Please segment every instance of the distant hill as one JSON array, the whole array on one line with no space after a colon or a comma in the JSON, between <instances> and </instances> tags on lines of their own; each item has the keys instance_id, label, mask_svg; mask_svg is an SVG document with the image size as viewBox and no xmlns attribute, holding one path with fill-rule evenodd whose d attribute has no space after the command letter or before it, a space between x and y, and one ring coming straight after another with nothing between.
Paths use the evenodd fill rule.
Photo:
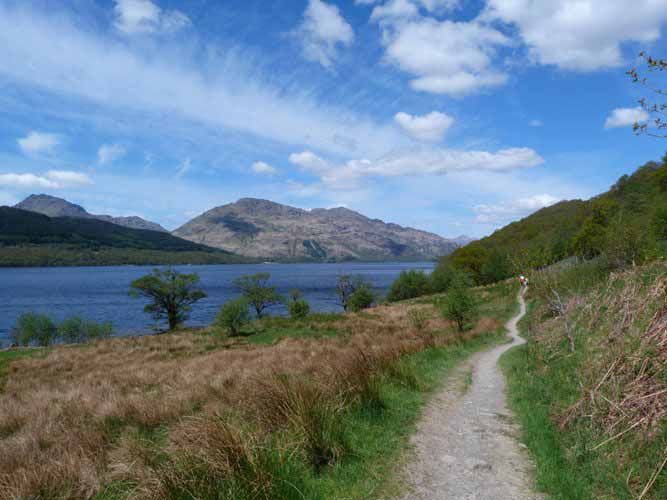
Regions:
<instances>
[{"instance_id":1,"label":"distant hill","mask_svg":"<svg viewBox=\"0 0 667 500\"><path fill-rule=\"evenodd\" d=\"M545 266L576 255L588 258L594 257L602 252L606 240L611 240L619 244L634 244L636 239L659 238L660 227L664 226L664 236L667 236L667 163L649 162L635 171L632 175L624 175L608 191L588 200L569 200L544 208L525 218L499 229L489 236L473 242L456 250L443 260L466 269L474 275L478 282L493 281L486 274L493 271L504 271L508 274L513 270ZM502 259L509 260L504 265ZM664 213L665 220L660 219Z\"/></svg>"},{"instance_id":2,"label":"distant hill","mask_svg":"<svg viewBox=\"0 0 667 500\"><path fill-rule=\"evenodd\" d=\"M248 261L230 253L181 239L164 232L129 228L93 218L65 217L50 217L33 212L9 207L0 207L0 265L7 266L38 265L129 264L196 263L222 263Z\"/></svg>"},{"instance_id":3,"label":"distant hill","mask_svg":"<svg viewBox=\"0 0 667 500\"><path fill-rule=\"evenodd\" d=\"M384 260L433 259L452 251L459 245L435 234L369 218L346 208L319 209L305 210L261 199L243 198L236 202L211 209L174 231L174 235L196 242L223 249L249 257L272 259L285 259L323 261L360 260Z\"/></svg>"},{"instance_id":4,"label":"distant hill","mask_svg":"<svg viewBox=\"0 0 667 500\"><path fill-rule=\"evenodd\" d=\"M168 231L155 222L148 221L137 216L121 217L115 217L107 215L96 215L88 213L83 207L60 198L42 194L37 195L31 195L21 202L17 204L14 208L36 212L51 217L72 217L103 220L112 223L129 228L166 232Z\"/></svg>"}]
</instances>

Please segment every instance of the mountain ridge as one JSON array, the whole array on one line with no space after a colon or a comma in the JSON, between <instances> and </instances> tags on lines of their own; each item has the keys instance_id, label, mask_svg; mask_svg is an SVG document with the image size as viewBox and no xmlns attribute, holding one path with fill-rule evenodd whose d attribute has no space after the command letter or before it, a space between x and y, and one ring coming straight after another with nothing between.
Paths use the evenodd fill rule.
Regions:
<instances>
[{"instance_id":1,"label":"mountain ridge","mask_svg":"<svg viewBox=\"0 0 667 500\"><path fill-rule=\"evenodd\" d=\"M308 260L317 261L434 259L451 252L458 246L455 242L429 232L369 218L346 207L303 209L259 198L245 198L212 208L176 229L172 234L188 240L254 258Z\"/></svg>"},{"instance_id":2,"label":"mountain ridge","mask_svg":"<svg viewBox=\"0 0 667 500\"><path fill-rule=\"evenodd\" d=\"M155 222L149 221L137 216L122 216L118 217L107 215L98 215L90 213L80 205L70 202L64 199L44 194L32 194L13 207L14 208L35 212L50 217L72 217L88 219L96 219L133 229L149 230L163 232L167 233L167 230Z\"/></svg>"}]
</instances>

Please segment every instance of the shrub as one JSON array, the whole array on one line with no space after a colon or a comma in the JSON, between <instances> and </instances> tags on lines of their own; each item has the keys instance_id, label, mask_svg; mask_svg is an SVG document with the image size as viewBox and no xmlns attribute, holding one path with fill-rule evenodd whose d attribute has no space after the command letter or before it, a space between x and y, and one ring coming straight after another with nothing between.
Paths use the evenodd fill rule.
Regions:
<instances>
[{"instance_id":1,"label":"shrub","mask_svg":"<svg viewBox=\"0 0 667 500\"><path fill-rule=\"evenodd\" d=\"M347 306L350 311L357 312L372 306L375 300L375 296L372 291L369 285L365 283L363 283L353 292L349 298Z\"/></svg>"},{"instance_id":2,"label":"shrub","mask_svg":"<svg viewBox=\"0 0 667 500\"><path fill-rule=\"evenodd\" d=\"M216 319L216 324L220 327L227 330L231 336L239 335L242 328L250 322L250 316L248 310L249 306L248 301L244 298L241 298L226 302L221 308Z\"/></svg>"},{"instance_id":3,"label":"shrub","mask_svg":"<svg viewBox=\"0 0 667 500\"><path fill-rule=\"evenodd\" d=\"M301 299L290 302L287 307L291 318L296 320L297 319L302 319L308 316L310 310L310 306L308 302L302 299Z\"/></svg>"},{"instance_id":4,"label":"shrub","mask_svg":"<svg viewBox=\"0 0 667 500\"><path fill-rule=\"evenodd\" d=\"M241 292L247 303L255 309L257 318L261 318L266 308L280 302L281 298L274 287L267 285L271 275L265 272L262 272L251 275L241 276L233 281L234 286Z\"/></svg>"},{"instance_id":5,"label":"shrub","mask_svg":"<svg viewBox=\"0 0 667 500\"><path fill-rule=\"evenodd\" d=\"M398 278L392 284L387 299L391 302L413 298L428 294L431 290L430 283L428 277L423 271L415 270L409 270L401 272Z\"/></svg>"},{"instance_id":6,"label":"shrub","mask_svg":"<svg viewBox=\"0 0 667 500\"><path fill-rule=\"evenodd\" d=\"M471 280L466 274L461 272L456 275L453 280L445 300L443 312L444 317L456 323L459 332L463 332L468 322L472 320L476 314L477 306L471 291Z\"/></svg>"},{"instance_id":7,"label":"shrub","mask_svg":"<svg viewBox=\"0 0 667 500\"><path fill-rule=\"evenodd\" d=\"M94 339L110 337L113 332L113 328L111 323L103 323L99 324L94 322L84 320L78 316L73 316L62 322L58 327L58 338L66 343L79 343Z\"/></svg>"},{"instance_id":8,"label":"shrub","mask_svg":"<svg viewBox=\"0 0 667 500\"><path fill-rule=\"evenodd\" d=\"M192 304L208 296L202 291L195 288L200 278L197 274L182 274L170 268L164 270L154 269L152 273L136 280L131 283L130 295L134 297L144 296L152 301L144 307L144 312L149 313L158 321L166 316L171 331L188 319Z\"/></svg>"},{"instance_id":9,"label":"shrub","mask_svg":"<svg viewBox=\"0 0 667 500\"><path fill-rule=\"evenodd\" d=\"M408 319L413 328L418 331L422 331L428 322L429 316L424 309L415 307L409 309L407 313Z\"/></svg>"},{"instance_id":10,"label":"shrub","mask_svg":"<svg viewBox=\"0 0 667 500\"><path fill-rule=\"evenodd\" d=\"M433 293L441 293L446 292L451 284L453 278L457 271L450 265L442 261L429 276L430 288Z\"/></svg>"},{"instance_id":11,"label":"shrub","mask_svg":"<svg viewBox=\"0 0 667 500\"><path fill-rule=\"evenodd\" d=\"M56 339L57 327L55 323L46 315L30 312L21 315L18 319L16 324L12 330L11 335L12 341L19 345L25 346L29 345L33 342L40 346L48 346Z\"/></svg>"}]
</instances>

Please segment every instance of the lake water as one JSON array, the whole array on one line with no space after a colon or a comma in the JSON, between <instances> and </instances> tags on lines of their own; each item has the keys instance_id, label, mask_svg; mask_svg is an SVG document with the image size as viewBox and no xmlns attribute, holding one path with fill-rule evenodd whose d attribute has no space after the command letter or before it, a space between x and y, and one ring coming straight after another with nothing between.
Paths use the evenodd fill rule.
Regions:
<instances>
[{"instance_id":1,"label":"lake water","mask_svg":"<svg viewBox=\"0 0 667 500\"><path fill-rule=\"evenodd\" d=\"M49 268L0 268L0 347L8 345L9 332L20 314L31 311L47 314L57 322L73 314L98 322L111 321L117 335L135 335L149 333L155 329L154 321L143 310L145 300L128 297L129 283L152 271L152 266L118 266L113 267ZM378 293L385 293L401 271L411 269L432 270L435 264L430 262L410 263L351 263L329 264L259 264L194 266L174 266L179 272L196 273L201 277L200 287L208 294L207 298L195 304L187 326L210 325L222 303L238 296L231 283L239 276L263 271L271 273L271 282L282 295L295 288L299 288L310 303L313 311L341 311L335 292L335 286L339 276L345 274L362 275ZM272 309L272 314L285 314L282 305Z\"/></svg>"}]
</instances>

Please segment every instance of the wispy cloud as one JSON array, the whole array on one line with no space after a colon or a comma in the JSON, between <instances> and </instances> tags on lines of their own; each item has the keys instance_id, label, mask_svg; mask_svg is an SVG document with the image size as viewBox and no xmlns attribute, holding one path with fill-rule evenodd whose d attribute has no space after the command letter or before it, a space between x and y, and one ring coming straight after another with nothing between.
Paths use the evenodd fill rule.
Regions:
<instances>
[{"instance_id":1,"label":"wispy cloud","mask_svg":"<svg viewBox=\"0 0 667 500\"><path fill-rule=\"evenodd\" d=\"M454 119L450 116L443 113L435 111L423 116L414 116L404 112L400 112L395 115L395 120L413 139L424 142L441 142L445 133L454 123Z\"/></svg>"},{"instance_id":2,"label":"wispy cloud","mask_svg":"<svg viewBox=\"0 0 667 500\"><path fill-rule=\"evenodd\" d=\"M30 173L4 173L0 174L0 185L9 188L30 189L34 188L51 189L63 189L88 185L93 183L88 175L80 172L57 170L51 170L43 175L37 175Z\"/></svg>"},{"instance_id":3,"label":"wispy cloud","mask_svg":"<svg viewBox=\"0 0 667 500\"><path fill-rule=\"evenodd\" d=\"M649 118L648 113L640 107L633 108L620 108L614 109L605 121L605 129L632 126L636 123L645 123Z\"/></svg>"},{"instance_id":4,"label":"wispy cloud","mask_svg":"<svg viewBox=\"0 0 667 500\"><path fill-rule=\"evenodd\" d=\"M122 157L126 154L126 150L123 146L116 144L105 145L100 146L98 150L98 159L97 161L98 165L105 165L110 164Z\"/></svg>"},{"instance_id":5,"label":"wispy cloud","mask_svg":"<svg viewBox=\"0 0 667 500\"><path fill-rule=\"evenodd\" d=\"M61 143L61 138L56 134L32 131L24 137L17 140L17 144L24 154L29 155L33 155L53 153L56 147Z\"/></svg>"},{"instance_id":6,"label":"wispy cloud","mask_svg":"<svg viewBox=\"0 0 667 500\"><path fill-rule=\"evenodd\" d=\"M488 224L504 224L516 219L525 217L540 209L557 203L561 199L549 194L542 194L529 197L517 199L507 203L494 205L482 204L475 206L474 210L477 214L475 221L479 223Z\"/></svg>"},{"instance_id":7,"label":"wispy cloud","mask_svg":"<svg viewBox=\"0 0 667 500\"><path fill-rule=\"evenodd\" d=\"M276 168L262 161L258 161L251 165L251 171L256 174L260 175L264 175L271 176L276 175L278 171Z\"/></svg>"},{"instance_id":8,"label":"wispy cloud","mask_svg":"<svg viewBox=\"0 0 667 500\"><path fill-rule=\"evenodd\" d=\"M114 25L120 32L131 35L135 34L160 33L169 33L177 31L191 25L189 17L182 12L177 10L163 10L155 3L149 0L115 0L115 5L114 10L116 17Z\"/></svg>"}]
</instances>

